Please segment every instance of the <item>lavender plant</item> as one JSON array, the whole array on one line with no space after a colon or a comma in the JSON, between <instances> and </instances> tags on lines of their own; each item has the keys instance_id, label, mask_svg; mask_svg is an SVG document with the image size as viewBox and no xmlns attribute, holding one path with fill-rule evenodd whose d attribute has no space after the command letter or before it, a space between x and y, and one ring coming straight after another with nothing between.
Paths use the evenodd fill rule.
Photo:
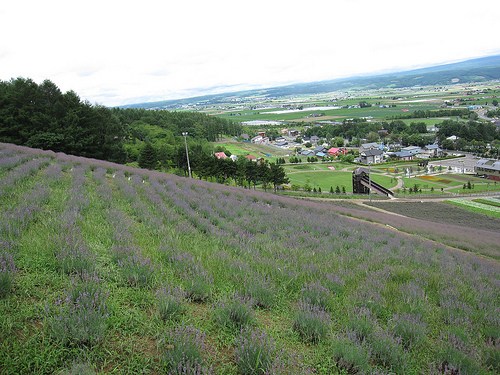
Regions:
<instances>
[{"instance_id":1,"label":"lavender plant","mask_svg":"<svg viewBox=\"0 0 500 375\"><path fill-rule=\"evenodd\" d=\"M222 328L226 328L231 331L235 331L244 327L253 325L255 321L254 313L251 308L250 298L242 297L236 292L234 293L218 301L212 308L215 322Z\"/></svg>"},{"instance_id":2,"label":"lavender plant","mask_svg":"<svg viewBox=\"0 0 500 375\"><path fill-rule=\"evenodd\" d=\"M96 372L91 365L87 363L79 362L75 361L69 369L62 370L62 371L56 374L61 375L94 375L98 374Z\"/></svg>"},{"instance_id":3,"label":"lavender plant","mask_svg":"<svg viewBox=\"0 0 500 375\"><path fill-rule=\"evenodd\" d=\"M407 359L406 354L401 345L401 339L398 337L394 337L390 332L383 330L375 331L368 339L369 343L371 344L372 356L376 363L398 374L405 374L405 369L407 365Z\"/></svg>"},{"instance_id":4,"label":"lavender plant","mask_svg":"<svg viewBox=\"0 0 500 375\"><path fill-rule=\"evenodd\" d=\"M131 286L144 287L151 286L155 279L155 267L150 258L145 258L138 254L128 255L128 256L122 260L118 261L119 272L126 283Z\"/></svg>"},{"instance_id":5,"label":"lavender plant","mask_svg":"<svg viewBox=\"0 0 500 375\"><path fill-rule=\"evenodd\" d=\"M273 281L268 278L261 277L254 275L253 277L249 277L245 279L244 284L244 295L250 298L253 306L259 307L265 309L269 309L273 307L276 303L276 287Z\"/></svg>"},{"instance_id":6,"label":"lavender plant","mask_svg":"<svg viewBox=\"0 0 500 375\"><path fill-rule=\"evenodd\" d=\"M437 370L443 373L470 375L475 375L480 373L480 366L477 360L480 354L479 349L472 344L471 341L470 335L458 328L454 328L442 334L441 346L438 349L437 360L438 358Z\"/></svg>"},{"instance_id":7,"label":"lavender plant","mask_svg":"<svg viewBox=\"0 0 500 375\"><path fill-rule=\"evenodd\" d=\"M16 269L13 257L9 252L3 251L0 247L0 298L5 297L12 289L13 280L16 273Z\"/></svg>"},{"instance_id":8,"label":"lavender plant","mask_svg":"<svg viewBox=\"0 0 500 375\"><path fill-rule=\"evenodd\" d=\"M206 349L205 343L206 335L197 329L191 326L180 326L168 332L165 338L169 344L163 356L163 364L166 370L169 374L182 375L186 374L201 375L208 375L213 373L212 368L208 366L203 358L203 353Z\"/></svg>"},{"instance_id":9,"label":"lavender plant","mask_svg":"<svg viewBox=\"0 0 500 375\"><path fill-rule=\"evenodd\" d=\"M306 304L313 305L319 307L320 309L327 310L329 309L329 299L330 291L326 288L318 281L315 282L305 283L301 292L301 299L305 305Z\"/></svg>"},{"instance_id":10,"label":"lavender plant","mask_svg":"<svg viewBox=\"0 0 500 375\"><path fill-rule=\"evenodd\" d=\"M307 304L303 302L299 302L293 323L293 328L305 342L316 343L326 338L329 332L330 320L330 315L317 306Z\"/></svg>"},{"instance_id":11,"label":"lavender plant","mask_svg":"<svg viewBox=\"0 0 500 375\"><path fill-rule=\"evenodd\" d=\"M186 277L184 285L185 287L187 297L190 301L202 303L207 301L211 299L213 287L213 279L211 275L203 268L201 264L197 264L192 268L185 273Z\"/></svg>"},{"instance_id":12,"label":"lavender plant","mask_svg":"<svg viewBox=\"0 0 500 375\"><path fill-rule=\"evenodd\" d=\"M280 361L279 353L276 349L276 345L274 339L265 332L247 327L242 329L240 335L236 340L236 350L235 354L239 373L243 375L258 374L264 374L277 373L272 371L273 367L278 368Z\"/></svg>"},{"instance_id":13,"label":"lavender plant","mask_svg":"<svg viewBox=\"0 0 500 375\"><path fill-rule=\"evenodd\" d=\"M486 355L485 364L490 370L495 371L500 374L500 345L495 345L486 349Z\"/></svg>"},{"instance_id":14,"label":"lavender plant","mask_svg":"<svg viewBox=\"0 0 500 375\"><path fill-rule=\"evenodd\" d=\"M394 314L392 320L392 331L394 336L402 338L402 345L406 348L414 348L419 347L425 343L426 337L426 326L422 319L421 315L417 315L405 313L401 314Z\"/></svg>"},{"instance_id":15,"label":"lavender plant","mask_svg":"<svg viewBox=\"0 0 500 375\"><path fill-rule=\"evenodd\" d=\"M370 347L363 342L351 341L346 339L336 342L334 345L332 354L338 368L342 371L344 371L349 374L357 374L361 375L366 374L370 374L371 367L369 363L371 352Z\"/></svg>"},{"instance_id":16,"label":"lavender plant","mask_svg":"<svg viewBox=\"0 0 500 375\"><path fill-rule=\"evenodd\" d=\"M355 307L349 314L348 320L346 324L346 328L354 332L357 338L361 341L365 339L373 333L377 325L377 321L376 317L372 315L370 309L361 307L361 308Z\"/></svg>"},{"instance_id":17,"label":"lavender plant","mask_svg":"<svg viewBox=\"0 0 500 375\"><path fill-rule=\"evenodd\" d=\"M171 285L167 285L161 289L156 292L158 303L158 310L160 317L164 320L176 320L184 313L186 309L184 305L184 297L185 293L179 288Z\"/></svg>"},{"instance_id":18,"label":"lavender plant","mask_svg":"<svg viewBox=\"0 0 500 375\"><path fill-rule=\"evenodd\" d=\"M95 262L96 256L86 244L81 237L80 231L80 227L74 227L61 233L59 238L56 238L54 242L57 248L55 252L56 262L57 267L63 272L67 274L80 274L89 273L93 271L95 267Z\"/></svg>"},{"instance_id":19,"label":"lavender plant","mask_svg":"<svg viewBox=\"0 0 500 375\"><path fill-rule=\"evenodd\" d=\"M92 299L98 298L101 293L102 285L103 281L97 273L88 273L84 272L79 275L72 278L70 285L66 293L66 301L73 304L77 302L81 295L85 295Z\"/></svg>"},{"instance_id":20,"label":"lavender plant","mask_svg":"<svg viewBox=\"0 0 500 375\"><path fill-rule=\"evenodd\" d=\"M59 341L66 345L83 345L90 346L94 345L102 340L106 329L109 313L106 306L107 292L100 288L91 292L80 292L76 300L72 300L76 295L68 294L64 301L59 300L56 307L52 309L47 305L45 308L45 318L48 323L52 336Z\"/></svg>"}]
</instances>

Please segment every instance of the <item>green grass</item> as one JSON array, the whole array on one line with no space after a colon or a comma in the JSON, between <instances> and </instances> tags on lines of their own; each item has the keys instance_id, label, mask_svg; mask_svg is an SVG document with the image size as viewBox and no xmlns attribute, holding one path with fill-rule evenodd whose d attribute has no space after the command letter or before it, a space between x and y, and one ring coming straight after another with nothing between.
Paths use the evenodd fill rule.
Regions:
<instances>
[{"instance_id":1,"label":"green grass","mask_svg":"<svg viewBox=\"0 0 500 375\"><path fill-rule=\"evenodd\" d=\"M375 106L364 108L347 108L319 110L313 109L305 111L286 113L264 113L267 112L273 112L278 109L254 110L241 110L221 113L214 115L221 117L242 122L256 120L284 121L299 120L314 121L314 117L310 118L305 117L311 114L316 113L326 116L332 116L340 119L358 117L372 117L376 119L385 119L389 117L395 116L403 113L402 109L407 108L411 111L418 110L432 110L436 109L436 105L421 103L409 103L407 104L398 104L397 107L389 108L381 108ZM338 104L342 105L357 105L364 98L357 100L353 100L343 101ZM231 117L231 113L240 113L241 115ZM409 122L415 122L420 121L420 119L413 119ZM317 103L319 107L323 104ZM413 104L410 109L409 104ZM307 107L306 103L303 107Z\"/></svg>"},{"instance_id":2,"label":"green grass","mask_svg":"<svg viewBox=\"0 0 500 375\"><path fill-rule=\"evenodd\" d=\"M500 207L500 199L496 198L495 200L493 199L488 200L484 199L473 199L474 202L476 202L480 203L497 207Z\"/></svg>"},{"instance_id":3,"label":"green grass","mask_svg":"<svg viewBox=\"0 0 500 375\"><path fill-rule=\"evenodd\" d=\"M317 187L315 188L321 187L322 191L325 192L329 191L331 186L335 189L337 185L341 188L345 186L346 192L352 192L352 172L341 172L317 170L319 171L301 172L291 173L287 174L291 184L298 184L302 186L308 182L311 188ZM372 174L373 181L387 188L393 188L398 183L392 177L381 175Z\"/></svg>"},{"instance_id":4,"label":"green grass","mask_svg":"<svg viewBox=\"0 0 500 375\"><path fill-rule=\"evenodd\" d=\"M411 178L405 177L402 178L402 179L406 188L411 188L415 185L418 185L419 188L423 190L430 190L432 186L433 187L435 192L436 191L441 191L441 188L443 188L445 192L447 188L453 187L455 186L460 187L460 185L452 184L454 183L448 184L443 184L416 177Z\"/></svg>"}]
</instances>

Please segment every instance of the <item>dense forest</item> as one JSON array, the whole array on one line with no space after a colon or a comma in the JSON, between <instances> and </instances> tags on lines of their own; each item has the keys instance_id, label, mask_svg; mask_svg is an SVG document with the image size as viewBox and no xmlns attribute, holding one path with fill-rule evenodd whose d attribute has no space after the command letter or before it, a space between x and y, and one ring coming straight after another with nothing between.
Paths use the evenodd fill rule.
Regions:
<instances>
[{"instance_id":1,"label":"dense forest","mask_svg":"<svg viewBox=\"0 0 500 375\"><path fill-rule=\"evenodd\" d=\"M183 131L188 133L187 140L190 146L200 154L210 154L212 141L223 135L237 136L242 132L241 124L195 112L150 111L142 109L129 109L109 108L81 100L75 92L71 91L64 93L53 83L47 79L39 85L30 79L19 78L0 82L0 142L9 143L120 163L141 162L141 155L147 143L154 151L156 162L148 165L153 169L167 169L184 166L185 154Z\"/></svg>"}]
</instances>

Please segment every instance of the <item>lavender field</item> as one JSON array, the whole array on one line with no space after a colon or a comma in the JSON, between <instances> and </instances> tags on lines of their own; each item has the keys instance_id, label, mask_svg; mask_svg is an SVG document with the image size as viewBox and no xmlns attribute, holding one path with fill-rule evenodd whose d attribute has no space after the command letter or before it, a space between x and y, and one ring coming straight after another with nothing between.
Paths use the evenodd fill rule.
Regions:
<instances>
[{"instance_id":1,"label":"lavender field","mask_svg":"<svg viewBox=\"0 0 500 375\"><path fill-rule=\"evenodd\" d=\"M484 255L466 252L377 225L339 215L330 204L301 200L126 167L110 163L0 144L0 374L142 374L499 374L500 368L500 267L495 257L495 231L488 232L480 247Z\"/></svg>"}]
</instances>

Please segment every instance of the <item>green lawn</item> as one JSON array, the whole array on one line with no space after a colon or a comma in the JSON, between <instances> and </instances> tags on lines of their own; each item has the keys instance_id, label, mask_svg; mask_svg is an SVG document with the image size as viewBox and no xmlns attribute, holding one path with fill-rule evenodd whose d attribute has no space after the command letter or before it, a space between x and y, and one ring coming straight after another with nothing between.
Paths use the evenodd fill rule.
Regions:
<instances>
[{"instance_id":1,"label":"green lawn","mask_svg":"<svg viewBox=\"0 0 500 375\"><path fill-rule=\"evenodd\" d=\"M291 173L287 175L289 178L291 184L298 184L302 186L308 182L310 186L317 189L321 187L322 191L329 191L331 186L335 189L337 185L342 189L343 185L347 192L352 192L352 172L320 171L309 171L307 172L303 172ZM398 182L390 177L381 175L372 174L372 180L387 188L395 187Z\"/></svg>"}]
</instances>

